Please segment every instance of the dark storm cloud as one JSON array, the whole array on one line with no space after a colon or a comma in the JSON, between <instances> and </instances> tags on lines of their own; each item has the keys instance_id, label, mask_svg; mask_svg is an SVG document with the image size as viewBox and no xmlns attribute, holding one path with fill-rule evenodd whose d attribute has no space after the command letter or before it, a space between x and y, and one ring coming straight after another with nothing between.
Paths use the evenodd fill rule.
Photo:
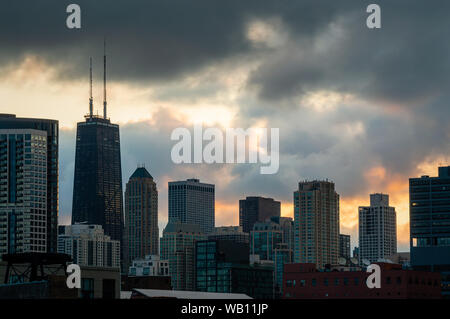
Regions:
<instances>
[{"instance_id":1,"label":"dark storm cloud","mask_svg":"<svg viewBox=\"0 0 450 319\"><path fill-rule=\"evenodd\" d=\"M107 50L110 57L110 76L117 80L166 79L236 54L250 52L252 48L244 32L249 19L281 16L293 31L312 35L348 5L332 3L325 1L283 1L235 0L219 1L201 0L189 1L181 0L147 1L128 0L112 1L74 1L81 6L82 16L82 30L69 30L65 25L67 14L64 9L73 1L42 0L34 1L15 1L3 1L0 13L0 40L2 44L0 55L0 63L4 65L21 58L27 54L36 54L61 68L61 77L85 76L88 57L92 55L97 63L94 67L101 68L102 42L104 35L107 39Z\"/></svg>"},{"instance_id":2,"label":"dark storm cloud","mask_svg":"<svg viewBox=\"0 0 450 319\"><path fill-rule=\"evenodd\" d=\"M358 94L379 101L413 104L417 98L426 98L447 89L449 85L450 63L450 48L448 39L450 35L450 21L448 17L450 6L449 1L376 1L381 7L382 28L378 30L371 30L366 27L365 21L368 15L365 11L363 3L355 4L339 15L333 16L321 30L326 32L306 35L292 25L296 24L291 20L291 42L287 47L266 60L251 76L250 85L257 88L260 96L265 99L274 101L300 95L312 90L327 89ZM325 37L329 47L321 51L316 46L321 37Z\"/></svg>"}]
</instances>

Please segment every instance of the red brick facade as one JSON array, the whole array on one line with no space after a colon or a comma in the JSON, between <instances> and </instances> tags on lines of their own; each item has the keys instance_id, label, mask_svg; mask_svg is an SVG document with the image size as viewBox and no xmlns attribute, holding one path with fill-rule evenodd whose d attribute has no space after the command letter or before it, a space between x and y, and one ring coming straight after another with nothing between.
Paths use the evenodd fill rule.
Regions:
<instances>
[{"instance_id":1,"label":"red brick facade","mask_svg":"<svg viewBox=\"0 0 450 319\"><path fill-rule=\"evenodd\" d=\"M399 264L377 263L381 269L381 288L375 288L369 289L366 284L366 279L371 274L363 271L317 271L314 264L286 264L284 269L283 284L283 299L370 299L374 298L383 299L437 299L441 298L441 277L439 273L421 271L403 270Z\"/></svg>"}]
</instances>

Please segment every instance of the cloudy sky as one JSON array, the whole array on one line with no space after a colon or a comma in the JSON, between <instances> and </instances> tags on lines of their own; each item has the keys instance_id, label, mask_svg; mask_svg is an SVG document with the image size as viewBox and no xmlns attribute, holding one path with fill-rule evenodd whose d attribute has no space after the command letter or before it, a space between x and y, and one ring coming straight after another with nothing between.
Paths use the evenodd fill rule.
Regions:
<instances>
[{"instance_id":1,"label":"cloudy sky","mask_svg":"<svg viewBox=\"0 0 450 319\"><path fill-rule=\"evenodd\" d=\"M353 246L357 241L357 207L368 204L370 192L388 193L397 213L399 250L409 250L408 178L425 174L436 175L438 164L449 164L449 143L448 108L450 81L449 1L375 1L381 6L382 29L370 31L365 25L367 1L271 1L251 0L69 1L3 1L0 14L0 112L25 116L58 119L60 124L60 223L69 223L71 212L76 124L88 110L88 87L89 57L94 57L94 109L101 113L103 37L107 39L108 69L108 102L110 119L121 126L122 166L124 184L138 164L144 164L157 181L159 192L159 224L161 231L167 221L167 181L195 177L216 185L216 225L238 224L238 200L249 195L269 196L282 201L282 215L293 216L292 194L299 181L306 179L332 179L341 198L341 232L351 234ZM174 165L170 158L172 130L177 127L190 127L199 122L212 127L280 127L280 169L276 175L259 175L259 165L242 164L238 165ZM65 25L67 5L74 2L81 6L82 26L80 30L69 30Z\"/></svg>"}]
</instances>

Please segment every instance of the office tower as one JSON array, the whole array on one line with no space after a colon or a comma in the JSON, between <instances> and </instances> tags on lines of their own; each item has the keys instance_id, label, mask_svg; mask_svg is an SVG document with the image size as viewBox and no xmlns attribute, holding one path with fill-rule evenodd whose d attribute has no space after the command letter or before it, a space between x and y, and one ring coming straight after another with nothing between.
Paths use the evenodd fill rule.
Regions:
<instances>
[{"instance_id":1,"label":"office tower","mask_svg":"<svg viewBox=\"0 0 450 319\"><path fill-rule=\"evenodd\" d=\"M339 250L339 196L336 192L334 183L327 181L305 181L299 183L299 190L294 192L294 236L295 240L294 259L295 263L315 263L317 268L322 269L327 264L336 264L338 260Z\"/></svg>"},{"instance_id":2,"label":"office tower","mask_svg":"<svg viewBox=\"0 0 450 319\"><path fill-rule=\"evenodd\" d=\"M240 226L222 226L220 227L215 227L214 231L208 234L208 240L227 240L238 243L244 243L249 244L249 234L242 231L242 227Z\"/></svg>"},{"instance_id":3,"label":"office tower","mask_svg":"<svg viewBox=\"0 0 450 319\"><path fill-rule=\"evenodd\" d=\"M236 243L226 240L206 240L196 242L195 266L196 270L196 290L208 292L233 293L243 293L255 298L262 299L273 298L273 272L271 268L249 265L248 244L242 243Z\"/></svg>"},{"instance_id":4,"label":"office tower","mask_svg":"<svg viewBox=\"0 0 450 319\"><path fill-rule=\"evenodd\" d=\"M89 113L85 117L85 121L77 123L77 132L72 212L72 224L85 222L89 224L101 225L107 235L113 239L122 241L123 223L123 202L119 126L110 122L106 115L106 81L104 77L104 116L93 115L92 82L92 67L91 69L91 89L89 101ZM106 74L106 54L104 60L104 74Z\"/></svg>"},{"instance_id":5,"label":"office tower","mask_svg":"<svg viewBox=\"0 0 450 319\"><path fill-rule=\"evenodd\" d=\"M127 263L131 263L132 260L141 259L148 255L158 255L159 251L158 247L159 243L158 214L158 193L156 184L148 171L143 167L138 167L132 175L126 185L125 198L125 230L124 243L125 255Z\"/></svg>"},{"instance_id":6,"label":"office tower","mask_svg":"<svg viewBox=\"0 0 450 319\"><path fill-rule=\"evenodd\" d=\"M278 243L283 243L283 231L280 225L272 221L268 221L264 222L256 222L253 227L253 229L250 233L250 255L259 255L259 260L274 260L274 250Z\"/></svg>"},{"instance_id":7,"label":"office tower","mask_svg":"<svg viewBox=\"0 0 450 319\"><path fill-rule=\"evenodd\" d=\"M101 225L75 224L73 225L63 226L59 226L58 247L58 253L63 253L72 256L74 263L80 266L110 268L120 268L120 241L111 239L110 236L105 235Z\"/></svg>"},{"instance_id":8,"label":"office tower","mask_svg":"<svg viewBox=\"0 0 450 319\"><path fill-rule=\"evenodd\" d=\"M19 118L11 114L0 114L0 255L7 253L38 252L48 252L53 253L57 251L58 191L58 121L45 119Z\"/></svg>"},{"instance_id":9,"label":"office tower","mask_svg":"<svg viewBox=\"0 0 450 319\"><path fill-rule=\"evenodd\" d=\"M340 234L339 235L339 257L347 259L349 259L351 258L350 251L350 239L351 241L350 235Z\"/></svg>"},{"instance_id":10,"label":"office tower","mask_svg":"<svg viewBox=\"0 0 450 319\"><path fill-rule=\"evenodd\" d=\"M410 243L411 265L414 269L436 271L442 273L442 295L446 298L450 298L450 166L439 167L437 177L423 176L419 178L409 178L410 205Z\"/></svg>"},{"instance_id":11,"label":"office tower","mask_svg":"<svg viewBox=\"0 0 450 319\"><path fill-rule=\"evenodd\" d=\"M171 277L172 286L174 290L186 290L191 291L195 289L195 242L199 240L204 240L205 236L201 229L200 225L194 224L189 224L177 222L169 222L163 232L163 236L161 237L160 250L161 259L169 261L169 273Z\"/></svg>"},{"instance_id":12,"label":"office tower","mask_svg":"<svg viewBox=\"0 0 450 319\"><path fill-rule=\"evenodd\" d=\"M247 198L239 201L239 225L242 226L244 232L249 232L253 229L253 225L257 222L263 222L270 218L274 216L280 216L280 202L275 201L271 198L257 197L245 197Z\"/></svg>"},{"instance_id":13,"label":"office tower","mask_svg":"<svg viewBox=\"0 0 450 319\"><path fill-rule=\"evenodd\" d=\"M370 206L366 207L359 207L359 251L360 265L363 260L367 260L374 263L380 259L384 259L397 252L396 225L396 215L395 208L389 206L389 195L376 193L378 194L370 194Z\"/></svg>"},{"instance_id":14,"label":"office tower","mask_svg":"<svg viewBox=\"0 0 450 319\"><path fill-rule=\"evenodd\" d=\"M195 224L200 226L202 232L207 233L214 231L215 221L215 186L212 184L200 183L199 179L189 179L184 181L169 182L168 208L169 210L169 222L178 222L190 224Z\"/></svg>"}]
</instances>

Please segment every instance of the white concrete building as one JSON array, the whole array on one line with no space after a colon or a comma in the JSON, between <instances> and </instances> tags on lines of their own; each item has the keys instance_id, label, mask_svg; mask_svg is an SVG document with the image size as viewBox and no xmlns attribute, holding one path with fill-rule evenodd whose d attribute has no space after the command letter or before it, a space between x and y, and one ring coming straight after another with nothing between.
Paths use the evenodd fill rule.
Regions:
<instances>
[{"instance_id":1,"label":"white concrete building","mask_svg":"<svg viewBox=\"0 0 450 319\"><path fill-rule=\"evenodd\" d=\"M383 194L370 194L370 206L363 207L359 207L359 256L360 264L364 261L375 262L381 259L387 258L397 252L396 225L396 215L395 208L389 206L389 195Z\"/></svg>"},{"instance_id":2,"label":"white concrete building","mask_svg":"<svg viewBox=\"0 0 450 319\"><path fill-rule=\"evenodd\" d=\"M72 225L64 226L59 226L58 245L58 252L71 255L74 263L82 266L101 267L120 268L120 241L116 240L111 240L110 236L105 235L102 226L98 225L90 225L81 223Z\"/></svg>"}]
</instances>

